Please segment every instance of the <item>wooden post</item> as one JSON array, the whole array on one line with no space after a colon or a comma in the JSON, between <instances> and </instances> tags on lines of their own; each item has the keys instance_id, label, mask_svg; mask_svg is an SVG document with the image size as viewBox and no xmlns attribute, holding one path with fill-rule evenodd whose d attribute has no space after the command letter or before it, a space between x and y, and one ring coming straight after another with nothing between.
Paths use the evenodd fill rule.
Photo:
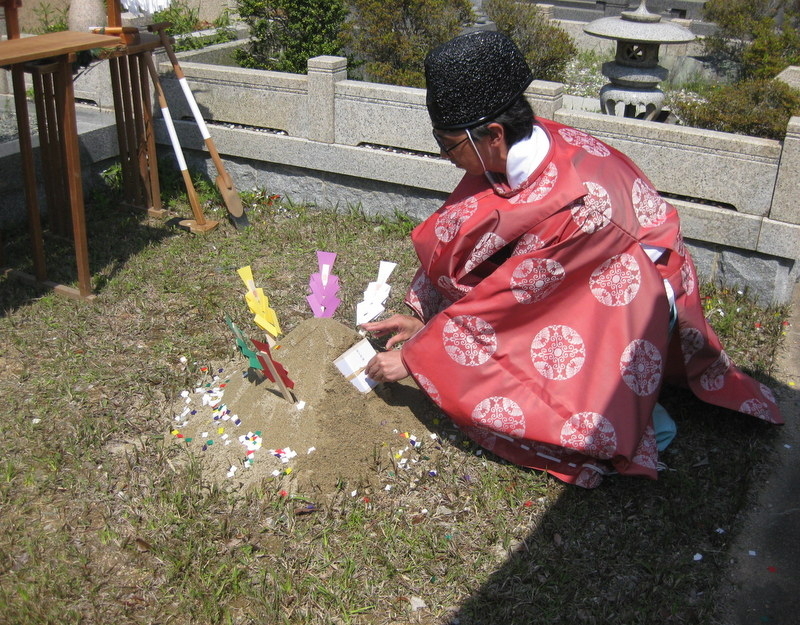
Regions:
<instances>
[{"instance_id":1,"label":"wooden post","mask_svg":"<svg viewBox=\"0 0 800 625\"><path fill-rule=\"evenodd\" d=\"M36 191L35 172L30 126L25 90L24 71L22 65L16 64L11 67L12 83L17 121L19 142L28 218L29 234L31 239L34 273L36 279L41 281L46 279L46 271L43 238L40 213ZM22 3L18 0L4 0L4 8L8 40L20 38L20 34L18 18L18 8Z\"/></svg>"},{"instance_id":2,"label":"wooden post","mask_svg":"<svg viewBox=\"0 0 800 625\"><path fill-rule=\"evenodd\" d=\"M72 218L72 227L78 276L79 293L83 298L92 295L88 256L88 245L85 218L80 159L77 138L77 123L74 102L74 91L72 77L71 55L62 55L57 59L60 67L56 75L56 96L61 99L56 106L62 110L62 124L65 164L68 178L68 189Z\"/></svg>"}]
</instances>

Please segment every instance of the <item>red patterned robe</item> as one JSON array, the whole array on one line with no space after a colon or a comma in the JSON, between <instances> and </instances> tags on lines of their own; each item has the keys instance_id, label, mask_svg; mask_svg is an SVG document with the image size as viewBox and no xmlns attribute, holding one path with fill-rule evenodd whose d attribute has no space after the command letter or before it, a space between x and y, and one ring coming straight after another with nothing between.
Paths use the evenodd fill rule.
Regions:
<instances>
[{"instance_id":1,"label":"red patterned robe","mask_svg":"<svg viewBox=\"0 0 800 625\"><path fill-rule=\"evenodd\" d=\"M682 240L677 211L661 198L644 175L626 156L582 131L545 120L537 120L550 137L550 150L544 161L520 188L499 195L483 177L466 175L442 207L413 231L412 237L421 265L405 299L426 326L403 346L401 357L420 387L477 443L513 463L546 471L567 482L594 488L609 471L656 478L658 455L652 421L653 409L664 381L687 384L700 399L775 423L783 422L771 391L734 367L703 315L695 269ZM665 280L674 292L679 324L669 336L669 309ZM666 249L655 264L645 252L643 245Z\"/></svg>"}]
</instances>

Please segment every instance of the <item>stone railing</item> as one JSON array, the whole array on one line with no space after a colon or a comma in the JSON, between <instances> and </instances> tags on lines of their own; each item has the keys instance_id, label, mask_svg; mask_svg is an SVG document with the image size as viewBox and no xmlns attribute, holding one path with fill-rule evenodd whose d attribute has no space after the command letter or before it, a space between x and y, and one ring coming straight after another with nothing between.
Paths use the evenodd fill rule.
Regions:
<instances>
[{"instance_id":1,"label":"stone railing","mask_svg":"<svg viewBox=\"0 0 800 625\"><path fill-rule=\"evenodd\" d=\"M239 187L263 186L297 200L330 206L357 205L370 214L399 211L421 219L434 211L463 174L447 161L430 156L438 153L425 107L425 90L347 80L345 58L320 56L309 61L307 76L203 64L203 53L183 53L181 64L205 118L214 123L211 130L220 152L230 160ZM537 114L585 130L630 155L678 208L699 268L704 276L747 287L766 300L787 301L800 274L800 207L795 200L800 189L800 118L792 118L784 142L584 112L563 107L563 86L558 83L534 81L526 93ZM193 123L178 123L182 145L198 149L196 166L211 168ZM169 101L182 102L176 81L166 78ZM190 117L189 109L177 104L172 117Z\"/></svg>"},{"instance_id":2,"label":"stone railing","mask_svg":"<svg viewBox=\"0 0 800 625\"><path fill-rule=\"evenodd\" d=\"M425 90L347 80L346 59L326 56L310 59L307 76L216 65L209 56L223 54L231 43L203 51L180 53L181 65L216 144L239 190L260 187L298 201L329 207L357 206L368 213L404 213L420 219L435 211L463 174L448 161L439 158L425 107ZM795 200L800 191L800 117L792 118L784 142L602 115L565 107L562 84L534 80L526 93L537 114L585 130L630 155L681 213L685 235L703 277L747 288L763 301L787 302L800 275L800 206ZM162 62L163 81L180 140L191 167L216 175L169 63ZM170 152L168 136L158 123L158 141L166 155ZM116 141L112 128L105 134L95 141ZM85 153L92 153L88 138L83 139ZM10 180L0 180L0 194Z\"/></svg>"}]
</instances>

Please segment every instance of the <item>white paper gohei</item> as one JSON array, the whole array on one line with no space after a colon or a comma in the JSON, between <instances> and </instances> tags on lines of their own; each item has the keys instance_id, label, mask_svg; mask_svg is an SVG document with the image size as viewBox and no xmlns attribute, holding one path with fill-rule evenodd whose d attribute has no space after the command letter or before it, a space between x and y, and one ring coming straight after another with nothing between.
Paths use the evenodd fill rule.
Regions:
<instances>
[{"instance_id":1,"label":"white paper gohei","mask_svg":"<svg viewBox=\"0 0 800 625\"><path fill-rule=\"evenodd\" d=\"M390 295L391 289L387 282L397 264L389 261L380 261L377 280L369 283L364 293L363 300L356 305L356 324L359 325L370 321L382 313L385 309L384 304Z\"/></svg>"},{"instance_id":2,"label":"white paper gohei","mask_svg":"<svg viewBox=\"0 0 800 625\"><path fill-rule=\"evenodd\" d=\"M337 368L360 392L364 393L368 392L377 385L377 382L366 376L364 370L367 364L376 354L375 350L367 339L362 339L333 361Z\"/></svg>"}]
</instances>

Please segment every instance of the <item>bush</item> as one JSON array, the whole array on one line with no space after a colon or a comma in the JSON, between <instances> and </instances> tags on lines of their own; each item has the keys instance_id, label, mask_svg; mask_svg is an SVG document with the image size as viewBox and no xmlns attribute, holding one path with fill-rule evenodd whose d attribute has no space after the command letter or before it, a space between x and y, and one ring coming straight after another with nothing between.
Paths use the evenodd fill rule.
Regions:
<instances>
[{"instance_id":1,"label":"bush","mask_svg":"<svg viewBox=\"0 0 800 625\"><path fill-rule=\"evenodd\" d=\"M199 49L208 46L233 40L237 37L231 26L230 12L226 9L212 24L199 19L199 8L190 6L187 0L174 0L167 9L155 12L152 19L152 23L168 22L172 25L166 29L166 33L175 38L174 51L181 51ZM195 33L212 27L216 29L216 34L199 38Z\"/></svg>"},{"instance_id":2,"label":"bush","mask_svg":"<svg viewBox=\"0 0 800 625\"><path fill-rule=\"evenodd\" d=\"M797 11L800 7L797 0L709 0L704 7L704 18L717 24L718 29L704 40L705 49L719 67L737 79L756 78L771 79L788 66L800 62L800 16Z\"/></svg>"},{"instance_id":3,"label":"bush","mask_svg":"<svg viewBox=\"0 0 800 625\"><path fill-rule=\"evenodd\" d=\"M496 25L498 30L511 38L523 53L536 79L563 82L568 61L577 54L577 48L568 33L561 28L549 22L535 5L511 0L488 0L484 5L487 15Z\"/></svg>"},{"instance_id":4,"label":"bush","mask_svg":"<svg viewBox=\"0 0 800 625\"><path fill-rule=\"evenodd\" d=\"M237 0L237 10L240 16L250 28L251 35L246 48L235 51L235 58L239 65L245 67L306 74L308 58L323 55L337 55L341 49L339 37L347 13L343 0Z\"/></svg>"},{"instance_id":5,"label":"bush","mask_svg":"<svg viewBox=\"0 0 800 625\"><path fill-rule=\"evenodd\" d=\"M368 79L387 84L417 87L425 87L423 59L431 49L459 34L463 26L473 23L474 18L469 0L350 0L350 18L346 30L346 40L349 50L364 67Z\"/></svg>"},{"instance_id":6,"label":"bush","mask_svg":"<svg viewBox=\"0 0 800 625\"><path fill-rule=\"evenodd\" d=\"M790 116L800 114L800 91L792 88L780 81L773 80L751 79L734 84L720 86L712 91L705 102L691 102L675 103L673 111L683 124L700 128L780 140L784 138Z\"/></svg>"},{"instance_id":7,"label":"bush","mask_svg":"<svg viewBox=\"0 0 800 625\"><path fill-rule=\"evenodd\" d=\"M754 28L754 38L742 52L742 75L746 77L769 79L773 78L790 65L800 64L800 32L794 27L786 23L780 28L776 28L771 20L766 19L760 21Z\"/></svg>"}]
</instances>

